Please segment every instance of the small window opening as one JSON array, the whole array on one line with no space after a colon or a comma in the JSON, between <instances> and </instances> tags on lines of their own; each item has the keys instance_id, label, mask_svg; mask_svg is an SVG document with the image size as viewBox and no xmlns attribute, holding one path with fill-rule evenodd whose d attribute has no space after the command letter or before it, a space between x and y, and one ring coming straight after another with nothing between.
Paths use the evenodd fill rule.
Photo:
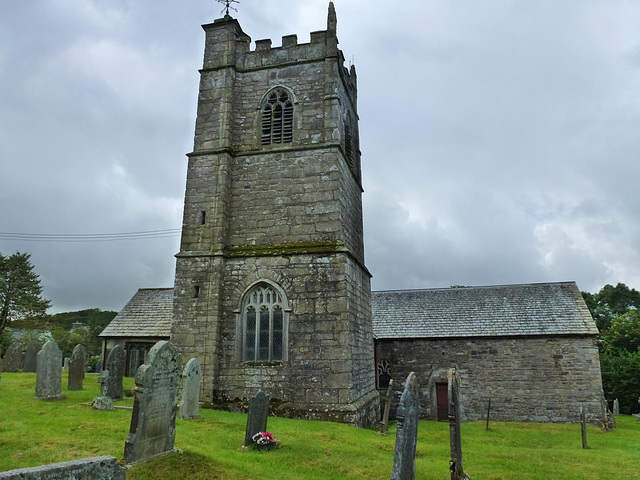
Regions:
<instances>
[{"instance_id":1,"label":"small window opening","mask_svg":"<svg viewBox=\"0 0 640 480\"><path fill-rule=\"evenodd\" d=\"M199 298L200 294L200 287L201 286L197 285L195 286L194 287L194 298Z\"/></svg>"},{"instance_id":2,"label":"small window opening","mask_svg":"<svg viewBox=\"0 0 640 480\"><path fill-rule=\"evenodd\" d=\"M203 225L206 223L206 211L201 211L200 214L200 224Z\"/></svg>"}]
</instances>

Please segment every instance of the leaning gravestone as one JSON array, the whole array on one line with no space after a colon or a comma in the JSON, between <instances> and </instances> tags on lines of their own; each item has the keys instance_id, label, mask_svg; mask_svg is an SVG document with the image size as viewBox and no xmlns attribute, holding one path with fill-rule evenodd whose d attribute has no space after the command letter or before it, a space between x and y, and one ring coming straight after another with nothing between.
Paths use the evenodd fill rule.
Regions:
<instances>
[{"instance_id":1,"label":"leaning gravestone","mask_svg":"<svg viewBox=\"0 0 640 480\"><path fill-rule=\"evenodd\" d=\"M397 423L396 439L394 453L394 462L391 476L391 480L415 480L415 459L417 442L418 426L420 412L419 393L419 388L415 373L411 372L407 378L404 390L396 413Z\"/></svg>"},{"instance_id":2,"label":"leaning gravestone","mask_svg":"<svg viewBox=\"0 0 640 480\"><path fill-rule=\"evenodd\" d=\"M101 456L35 467L13 470L4 472L0 472L0 480L78 480L82 479L89 480L126 480L126 472L125 468L118 464L117 459L112 456Z\"/></svg>"},{"instance_id":3,"label":"leaning gravestone","mask_svg":"<svg viewBox=\"0 0 640 480\"><path fill-rule=\"evenodd\" d=\"M252 445L252 439L255 434L266 431L267 427L269 397L261 390L259 390L254 397L250 399L248 411L244 447Z\"/></svg>"},{"instance_id":4,"label":"leaning gravestone","mask_svg":"<svg viewBox=\"0 0 640 480\"><path fill-rule=\"evenodd\" d=\"M187 363L182 374L182 392L181 401L179 409L179 419L195 419L200 418L199 413L199 403L201 376L201 366L196 358L192 358Z\"/></svg>"},{"instance_id":5,"label":"leaning gravestone","mask_svg":"<svg viewBox=\"0 0 640 480\"><path fill-rule=\"evenodd\" d=\"M392 398L393 386L393 379L390 378L385 398L385 405L383 414L383 418L381 422L381 429L379 433L381 435L387 435L388 431L389 416L390 412Z\"/></svg>"},{"instance_id":6,"label":"leaning gravestone","mask_svg":"<svg viewBox=\"0 0 640 480\"><path fill-rule=\"evenodd\" d=\"M49 340L40 351L37 356L36 391L36 399L51 401L67 398L61 391L62 357L62 353L54 340Z\"/></svg>"},{"instance_id":7,"label":"leaning gravestone","mask_svg":"<svg viewBox=\"0 0 640 480\"><path fill-rule=\"evenodd\" d=\"M8 347L5 353L4 359L5 361L4 372L18 372L21 366L22 360L22 347L19 342L15 342Z\"/></svg>"},{"instance_id":8,"label":"leaning gravestone","mask_svg":"<svg viewBox=\"0 0 640 480\"><path fill-rule=\"evenodd\" d=\"M69 361L68 386L68 390L83 390L83 382L85 374L86 351L83 345L79 344L74 349L72 355Z\"/></svg>"},{"instance_id":9,"label":"leaning gravestone","mask_svg":"<svg viewBox=\"0 0 640 480\"><path fill-rule=\"evenodd\" d=\"M469 479L469 476L464 473L461 438L460 417L460 406L459 385L460 381L459 376L455 368L451 368L448 372L448 398L449 400L448 413L450 429L450 449L451 457L450 462L451 480L462 480Z\"/></svg>"},{"instance_id":10,"label":"leaning gravestone","mask_svg":"<svg viewBox=\"0 0 640 480\"><path fill-rule=\"evenodd\" d=\"M126 357L126 354L121 344L117 344L109 354L107 359L106 370L108 370L108 376L103 380L101 391L101 395L110 397L114 399L121 399L123 396L123 380Z\"/></svg>"},{"instance_id":11,"label":"leaning gravestone","mask_svg":"<svg viewBox=\"0 0 640 480\"><path fill-rule=\"evenodd\" d=\"M177 407L177 395L179 376L179 365L175 348L169 341L159 341L149 352L148 362L139 367L135 379L135 397L130 429L125 445L124 456L125 463L134 463L143 461L155 456L174 451L175 431L175 422Z\"/></svg>"},{"instance_id":12,"label":"leaning gravestone","mask_svg":"<svg viewBox=\"0 0 640 480\"><path fill-rule=\"evenodd\" d=\"M39 342L35 342L31 341L27 346L25 355L24 360L23 371L26 372L32 372L32 373L37 371L37 355L41 348L41 344Z\"/></svg>"}]
</instances>

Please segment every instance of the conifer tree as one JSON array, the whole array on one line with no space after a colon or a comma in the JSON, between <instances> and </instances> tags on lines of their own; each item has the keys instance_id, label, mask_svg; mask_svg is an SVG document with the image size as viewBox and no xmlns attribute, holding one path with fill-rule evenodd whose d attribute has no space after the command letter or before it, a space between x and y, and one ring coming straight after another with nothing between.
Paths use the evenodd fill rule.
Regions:
<instances>
[{"instance_id":1,"label":"conifer tree","mask_svg":"<svg viewBox=\"0 0 640 480\"><path fill-rule=\"evenodd\" d=\"M13 321L28 318L44 316L51 303L41 296L42 290L39 276L34 272L34 268L30 261L30 254L17 252L9 256L5 256L0 253L0 333Z\"/></svg>"}]
</instances>

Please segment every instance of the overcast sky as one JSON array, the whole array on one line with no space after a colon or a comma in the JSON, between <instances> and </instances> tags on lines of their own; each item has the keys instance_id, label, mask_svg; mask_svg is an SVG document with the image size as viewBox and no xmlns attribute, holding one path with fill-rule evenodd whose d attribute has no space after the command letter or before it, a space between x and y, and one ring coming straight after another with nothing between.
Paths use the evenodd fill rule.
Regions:
<instances>
[{"instance_id":1,"label":"overcast sky","mask_svg":"<svg viewBox=\"0 0 640 480\"><path fill-rule=\"evenodd\" d=\"M340 48L357 69L364 195L366 260L375 290L576 280L580 289L595 292L607 283L623 282L640 290L640 2L633 0L500 1L452 0L336 0ZM0 233L97 234L180 229L187 160L184 153L191 152L204 36L200 25L220 17L222 6L210 0L0 0ZM179 235L169 237L105 242L53 242L0 239L0 253L29 252L55 312L89 308L120 310L139 287L172 287ZM283 35L297 33L299 42L309 42L309 32L326 29L327 0L242 0L234 16L253 40L272 38L276 47Z\"/></svg>"}]
</instances>

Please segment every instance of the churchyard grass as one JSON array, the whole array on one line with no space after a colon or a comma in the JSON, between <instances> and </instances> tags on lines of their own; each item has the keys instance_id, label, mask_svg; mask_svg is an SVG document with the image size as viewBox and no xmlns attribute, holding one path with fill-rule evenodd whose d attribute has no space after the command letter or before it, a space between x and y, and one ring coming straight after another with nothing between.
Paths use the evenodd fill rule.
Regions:
<instances>
[{"instance_id":1,"label":"churchyard grass","mask_svg":"<svg viewBox=\"0 0 640 480\"><path fill-rule=\"evenodd\" d=\"M392 422L388 436L379 436L375 432L332 423L300 421L269 417L268 429L283 443L283 448L274 452L242 451L247 415L202 409L200 420L177 420L176 445L182 452L132 467L127 474L128 479L305 479L389 479L393 461L395 426ZM586 480L628 478L640 478L640 422L630 416L619 416L617 429L607 434L592 426L588 427L589 450L581 449L580 425L536 424L491 422L489 431L485 431L485 422L462 423L462 444L465 470L474 480L541 479ZM111 455L122 458L131 415L130 410L96 411L85 405L99 394L98 376L87 376L83 391L67 391L66 371L61 382L67 399L51 402L35 400L35 373L3 373L0 383L0 471L100 455ZM448 423L420 422L415 478L426 480L448 478L449 436ZM132 397L115 402L115 406L133 406ZM133 389L133 380L125 377L125 390Z\"/></svg>"}]
</instances>

